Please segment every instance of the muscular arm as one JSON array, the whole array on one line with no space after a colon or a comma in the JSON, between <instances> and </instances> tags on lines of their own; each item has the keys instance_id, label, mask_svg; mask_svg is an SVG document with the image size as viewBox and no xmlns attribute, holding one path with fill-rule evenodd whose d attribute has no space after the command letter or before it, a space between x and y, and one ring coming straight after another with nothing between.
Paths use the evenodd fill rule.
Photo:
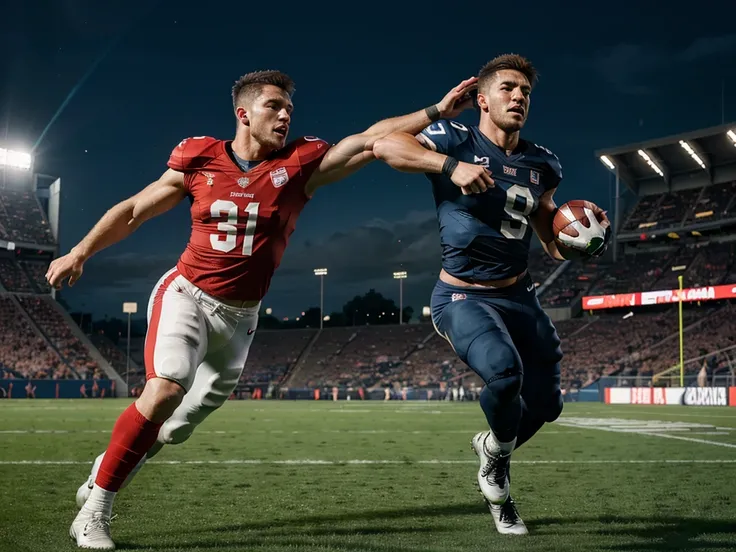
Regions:
<instances>
[{"instance_id":1,"label":"muscular arm","mask_svg":"<svg viewBox=\"0 0 736 552\"><path fill-rule=\"evenodd\" d=\"M435 151L435 145L421 134L414 136L407 133L397 132L376 142L374 146L374 155L398 171L413 173L443 173L444 165L449 156ZM496 185L489 170L481 166L455 160L456 166L450 173L450 180L461 189L464 195L484 192Z\"/></svg>"},{"instance_id":2,"label":"muscular arm","mask_svg":"<svg viewBox=\"0 0 736 552\"><path fill-rule=\"evenodd\" d=\"M412 135L417 134L434 120L444 117L452 117L472 106L471 91L477 88L477 78L473 77L463 81L448 92L440 102L430 108L402 116L386 119L373 125L363 132L344 139L328 151L306 185L306 193L311 196L317 188L344 178L361 168L376 158L374 154L374 144L394 132L403 132ZM433 118L426 111L433 111Z\"/></svg>"},{"instance_id":3,"label":"muscular arm","mask_svg":"<svg viewBox=\"0 0 736 552\"><path fill-rule=\"evenodd\" d=\"M431 122L424 109L411 114L384 120L373 125L363 132L346 137L328 151L317 169L312 175L307 184L307 192L310 196L317 188L343 179L361 168L376 158L373 151L375 142L394 132L418 133Z\"/></svg>"},{"instance_id":4,"label":"muscular arm","mask_svg":"<svg viewBox=\"0 0 736 552\"><path fill-rule=\"evenodd\" d=\"M100 251L124 239L134 232L142 223L149 219L168 211L186 197L186 192L184 188L184 174L180 172L169 169L157 180L135 195L117 204L108 211L82 240L71 251L85 260Z\"/></svg>"},{"instance_id":5,"label":"muscular arm","mask_svg":"<svg viewBox=\"0 0 736 552\"><path fill-rule=\"evenodd\" d=\"M398 171L413 173L440 173L447 156L432 150L431 146L420 133L417 137L405 132L395 132L380 140L374 147L374 153L376 157Z\"/></svg>"},{"instance_id":6,"label":"muscular arm","mask_svg":"<svg viewBox=\"0 0 736 552\"><path fill-rule=\"evenodd\" d=\"M137 194L119 203L107 211L92 229L68 254L54 260L50 265L46 275L47 280L51 286L60 289L66 279L71 287L82 274L84 262L98 252L124 239L134 232L143 222L172 208L187 195L184 185L184 173L169 169L156 181L152 183Z\"/></svg>"},{"instance_id":7,"label":"muscular arm","mask_svg":"<svg viewBox=\"0 0 736 552\"><path fill-rule=\"evenodd\" d=\"M541 196L538 208L529 218L532 227L536 234L539 238L546 253L552 258L559 261L564 261L565 259L557 248L553 228L553 222L557 207L553 197L556 188L546 192Z\"/></svg>"}]
</instances>

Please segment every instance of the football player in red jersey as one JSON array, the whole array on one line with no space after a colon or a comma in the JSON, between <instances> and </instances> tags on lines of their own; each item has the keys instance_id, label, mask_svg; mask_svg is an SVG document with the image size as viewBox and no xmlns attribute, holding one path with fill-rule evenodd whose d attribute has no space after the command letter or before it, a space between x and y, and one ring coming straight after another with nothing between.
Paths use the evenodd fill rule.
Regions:
<instances>
[{"instance_id":1,"label":"football player in red jersey","mask_svg":"<svg viewBox=\"0 0 736 552\"><path fill-rule=\"evenodd\" d=\"M166 173L142 191L111 208L81 242L51 264L45 278L57 289L67 280L70 286L81 277L84 262L99 251L127 237L145 221L167 211L186 198L191 200L192 235L175 268L163 275L150 296L145 351L146 384L139 398L121 414L114 426L107 450L97 458L87 482L78 489L77 502L81 509L69 531L79 548L114 549L110 533L110 520L114 497L146 460L158 452L164 444L183 443L209 414L222 405L234 390L244 366L257 323L260 302L280 261L299 214L316 189L348 176L374 159L373 142L397 130L416 134L433 121L454 116L473 104L468 93L477 86L475 77L462 82L435 105L408 115L382 120L361 133L345 138L333 146L315 137L305 137L286 143L292 116L294 83L287 75L277 71L261 71L242 76L232 89L237 128L235 138L227 141L204 137L186 138L171 152Z\"/></svg>"}]
</instances>

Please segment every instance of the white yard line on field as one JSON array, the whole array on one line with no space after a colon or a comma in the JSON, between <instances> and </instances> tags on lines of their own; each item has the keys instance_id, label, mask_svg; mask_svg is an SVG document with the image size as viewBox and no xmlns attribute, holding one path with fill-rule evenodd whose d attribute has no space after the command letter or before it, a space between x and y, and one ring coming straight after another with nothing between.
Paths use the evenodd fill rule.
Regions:
<instances>
[{"instance_id":1,"label":"white yard line on field","mask_svg":"<svg viewBox=\"0 0 736 552\"><path fill-rule=\"evenodd\" d=\"M379 435L384 434L388 435L393 434L431 435L442 434L462 434L471 436L478 432L478 427L468 429L444 430L413 430L393 429L355 430L325 429L312 431L306 430L198 430L196 434L245 434L249 435L260 434L313 434L317 433L334 434ZM56 430L34 429L25 430L19 429L11 429L7 430L0 430L0 435L35 435L58 434L111 434L111 429L97 430ZM560 434L578 434L582 432L574 430L542 430L539 434L543 435Z\"/></svg>"},{"instance_id":2,"label":"white yard line on field","mask_svg":"<svg viewBox=\"0 0 736 552\"><path fill-rule=\"evenodd\" d=\"M386 465L437 465L478 464L477 460L461 460L441 459L419 460L362 460L358 459L342 460L298 459L288 460L245 459L235 459L231 460L174 460L166 461L150 460L146 464L169 465L275 465L298 466L338 466L342 465L359 466ZM512 460L512 464L517 465L602 465L639 464L653 465L662 464L736 464L736 458L712 460L699 459L612 460ZM93 461L61 460L0 460L0 465L46 466L63 465L91 465Z\"/></svg>"},{"instance_id":3,"label":"white yard line on field","mask_svg":"<svg viewBox=\"0 0 736 552\"><path fill-rule=\"evenodd\" d=\"M598 418L565 417L558 419L555 423L566 427L588 429L600 431L641 435L680 440L697 443L736 449L736 444L719 441L700 439L662 432L680 432L685 429L696 430L709 430L714 427L704 424L680 422L664 422L653 420L634 420L615 418Z\"/></svg>"}]
</instances>

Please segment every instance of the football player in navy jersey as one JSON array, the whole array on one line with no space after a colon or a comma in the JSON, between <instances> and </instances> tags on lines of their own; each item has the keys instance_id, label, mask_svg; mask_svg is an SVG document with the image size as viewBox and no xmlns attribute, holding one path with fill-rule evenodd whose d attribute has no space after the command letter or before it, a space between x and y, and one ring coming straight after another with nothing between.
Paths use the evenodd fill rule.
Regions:
<instances>
[{"instance_id":1,"label":"football player in navy jersey","mask_svg":"<svg viewBox=\"0 0 736 552\"><path fill-rule=\"evenodd\" d=\"M438 333L448 340L461 360L466 363L486 382L479 401L491 430L475 434L471 445L481 461L477 481L500 533L527 534L527 530L510 495L509 470L511 452L533 436L547 422L555 421L564 408L560 388L561 343L553 324L537 300L535 286L527 268L532 230L536 233L547 253L556 260L566 260L556 245L552 222L557 209L553 196L563 176L559 159L550 150L520 138L520 131L528 118L532 88L536 81L536 70L527 59L510 53L493 59L482 68L478 77L477 104L480 111L479 125L469 127L451 120L437 120L416 136L396 132L376 142L374 155L399 171L425 173L432 185L437 211L442 252L442 269L431 299L432 319ZM597 210L591 225L607 239L609 222L604 212Z\"/></svg>"}]
</instances>

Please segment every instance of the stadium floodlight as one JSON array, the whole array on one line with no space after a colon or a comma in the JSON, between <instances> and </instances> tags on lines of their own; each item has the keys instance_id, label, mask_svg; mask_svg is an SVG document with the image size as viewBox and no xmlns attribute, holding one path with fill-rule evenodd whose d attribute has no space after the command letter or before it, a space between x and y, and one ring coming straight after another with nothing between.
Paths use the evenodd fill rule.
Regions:
<instances>
[{"instance_id":1,"label":"stadium floodlight","mask_svg":"<svg viewBox=\"0 0 736 552\"><path fill-rule=\"evenodd\" d=\"M399 280L400 294L399 317L399 325L403 324L403 279L407 278L407 271L398 271L393 273L393 278Z\"/></svg>"},{"instance_id":2,"label":"stadium floodlight","mask_svg":"<svg viewBox=\"0 0 736 552\"><path fill-rule=\"evenodd\" d=\"M727 133L727 135L732 141L734 145L735 147L736 145L736 132L732 131L734 130L729 130Z\"/></svg>"},{"instance_id":3,"label":"stadium floodlight","mask_svg":"<svg viewBox=\"0 0 736 552\"><path fill-rule=\"evenodd\" d=\"M123 313L128 314L127 327L126 361L126 387L129 394L130 355L131 324L131 315L137 313L138 307L137 302L123 302Z\"/></svg>"},{"instance_id":4,"label":"stadium floodlight","mask_svg":"<svg viewBox=\"0 0 736 552\"><path fill-rule=\"evenodd\" d=\"M601 162L609 169L611 170L615 170L615 167L613 163L608 156L604 155L603 154L600 158Z\"/></svg>"},{"instance_id":5,"label":"stadium floodlight","mask_svg":"<svg viewBox=\"0 0 736 552\"><path fill-rule=\"evenodd\" d=\"M324 328L323 327L324 318L324 276L326 276L328 272L327 268L318 268L313 270L314 274L320 277L320 329Z\"/></svg>"},{"instance_id":6,"label":"stadium floodlight","mask_svg":"<svg viewBox=\"0 0 736 552\"><path fill-rule=\"evenodd\" d=\"M664 174L660 167L656 164L644 150L640 149L639 148L638 153L645 161L660 177L664 177Z\"/></svg>"},{"instance_id":7,"label":"stadium floodlight","mask_svg":"<svg viewBox=\"0 0 736 552\"><path fill-rule=\"evenodd\" d=\"M0 148L0 166L7 166L20 169L29 170L32 164L32 158L31 154L27 153L10 150L4 148Z\"/></svg>"},{"instance_id":8,"label":"stadium floodlight","mask_svg":"<svg viewBox=\"0 0 736 552\"><path fill-rule=\"evenodd\" d=\"M700 165L702 169L706 170L706 165L690 145L685 140L680 140L679 142L681 146L690 156L693 159Z\"/></svg>"}]
</instances>

